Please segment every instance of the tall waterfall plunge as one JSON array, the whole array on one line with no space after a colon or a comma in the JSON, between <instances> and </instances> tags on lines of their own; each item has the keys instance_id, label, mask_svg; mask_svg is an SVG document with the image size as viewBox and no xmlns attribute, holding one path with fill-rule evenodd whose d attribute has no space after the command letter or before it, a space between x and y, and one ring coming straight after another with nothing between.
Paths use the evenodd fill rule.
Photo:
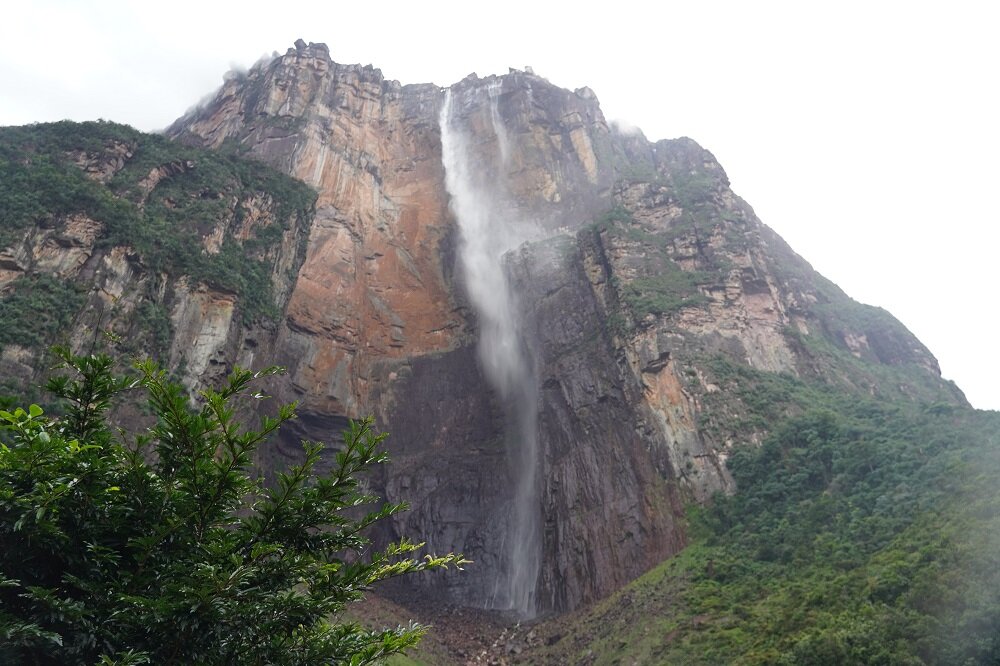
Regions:
<instances>
[{"instance_id":1,"label":"tall waterfall plunge","mask_svg":"<svg viewBox=\"0 0 1000 666\"><path fill-rule=\"evenodd\" d=\"M499 573L490 604L495 608L512 610L527 618L536 612L535 592L541 561L541 529L539 512L537 423L539 388L533 357L522 332L518 304L503 267L504 256L534 235L532 226L517 218L504 187L505 165L509 155L509 141L498 109L499 81L484 88L467 89L464 94L480 98L473 100L495 137L497 149L489 160L474 152L469 130L461 126L461 119L454 117L452 92L449 88L439 119L447 190L460 231L459 261L471 303L478 316L480 335L478 353L485 375L502 400L507 413L508 455L516 482L514 500L509 512L505 543L505 569Z\"/></svg>"}]
</instances>

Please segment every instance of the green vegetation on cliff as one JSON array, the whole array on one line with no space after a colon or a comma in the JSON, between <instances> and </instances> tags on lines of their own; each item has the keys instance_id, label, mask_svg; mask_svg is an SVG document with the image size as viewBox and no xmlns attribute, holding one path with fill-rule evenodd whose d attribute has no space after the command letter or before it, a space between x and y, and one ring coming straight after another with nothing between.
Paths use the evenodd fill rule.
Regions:
<instances>
[{"instance_id":1,"label":"green vegetation on cliff","mask_svg":"<svg viewBox=\"0 0 1000 666\"><path fill-rule=\"evenodd\" d=\"M668 249L676 238L674 232L655 232L639 225L625 208L618 206L603 214L593 226L594 233L601 234L612 244L634 244L646 250L634 254L637 258L636 275L624 280L615 277L618 297L634 321L640 320L647 315L659 315L670 314L683 308L705 304L708 300L699 287L718 281L720 276L704 270L684 270L671 257Z\"/></svg>"},{"instance_id":2,"label":"green vegetation on cliff","mask_svg":"<svg viewBox=\"0 0 1000 666\"><path fill-rule=\"evenodd\" d=\"M19 344L34 347L41 347L70 325L75 315L83 305L85 298L80 286L72 282L60 280L49 275L40 274L20 277L13 282L8 293L0 295L0 340L0 345Z\"/></svg>"},{"instance_id":3,"label":"green vegetation on cliff","mask_svg":"<svg viewBox=\"0 0 1000 666\"><path fill-rule=\"evenodd\" d=\"M712 368L715 382L748 405L751 417L769 421L771 433L761 446L737 447L728 463L739 490L689 514L691 542L687 549L605 601L546 628L555 643L532 657L539 662L725 664L1000 664L1000 500L995 487L1000 474L1000 414L951 405L870 399L829 386L741 368L721 359Z\"/></svg>"},{"instance_id":4,"label":"green vegetation on cliff","mask_svg":"<svg viewBox=\"0 0 1000 666\"><path fill-rule=\"evenodd\" d=\"M183 276L238 295L245 323L276 315L271 280L273 251L293 224L300 230L307 229L316 195L309 187L266 166L233 155L194 148L110 122L63 122L0 129L0 249L19 243L30 228L56 228L70 216L81 215L100 224L97 247L126 246L137 252L143 268L152 275ZM205 238L218 236L217 250L208 252ZM248 218L264 209L272 223Z\"/></svg>"}]
</instances>

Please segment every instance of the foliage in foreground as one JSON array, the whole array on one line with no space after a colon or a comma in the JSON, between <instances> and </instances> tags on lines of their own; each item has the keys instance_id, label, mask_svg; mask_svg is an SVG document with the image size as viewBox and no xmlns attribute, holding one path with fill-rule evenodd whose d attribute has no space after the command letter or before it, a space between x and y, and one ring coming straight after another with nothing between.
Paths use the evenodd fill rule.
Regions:
<instances>
[{"instance_id":1,"label":"foliage in foreground","mask_svg":"<svg viewBox=\"0 0 1000 666\"><path fill-rule=\"evenodd\" d=\"M49 664L250 664L371 663L415 645L425 628L416 625L374 632L337 619L337 614L380 579L465 563L459 555L412 557L419 545L404 541L373 551L363 533L368 526L405 508L391 503L364 514L357 508L378 500L362 491L358 475L386 459L369 420L350 424L329 475L313 476L323 446L306 442L304 462L279 475L276 483L265 487L251 464L255 449L295 414L291 405L282 406L275 417L263 417L259 429L243 428L236 414L245 403L265 397L250 388L254 380L277 370L235 371L221 391L203 391L198 410L191 407L186 393L151 362L137 365L139 378L113 377L110 357L81 357L59 352L72 374L50 380L48 389L63 401L64 417L51 419L38 406L1 412L0 469L0 662ZM108 425L108 410L114 397L135 388L144 388L157 423L132 441Z\"/></svg>"}]
</instances>

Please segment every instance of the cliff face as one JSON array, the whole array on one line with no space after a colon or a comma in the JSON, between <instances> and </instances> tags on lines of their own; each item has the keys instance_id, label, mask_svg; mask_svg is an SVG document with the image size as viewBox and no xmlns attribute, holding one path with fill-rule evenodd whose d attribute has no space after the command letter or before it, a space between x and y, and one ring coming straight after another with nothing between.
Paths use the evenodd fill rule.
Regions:
<instances>
[{"instance_id":1,"label":"cliff face","mask_svg":"<svg viewBox=\"0 0 1000 666\"><path fill-rule=\"evenodd\" d=\"M22 390L38 383L46 370L46 346L62 340L81 352L104 348L104 332L116 337L123 352L155 355L192 390L222 379L234 363L254 365L258 346L271 346L276 331L273 321L284 308L304 253L314 195L299 182L257 164L236 164L214 153L182 148L123 126L105 123L63 123L0 130L0 152L5 180L0 196L4 217L0 280L0 303L5 319L0 366L5 386Z\"/></svg>"},{"instance_id":2,"label":"cliff face","mask_svg":"<svg viewBox=\"0 0 1000 666\"><path fill-rule=\"evenodd\" d=\"M495 604L497 572L512 573L504 553L517 480L506 445L505 411L482 374L475 353L477 323L457 269L458 233L444 184L439 118L445 92L433 86L405 86L383 80L378 70L332 63L324 46L300 44L280 58L226 83L211 103L178 121L167 132L182 141L213 147L231 145L305 180L320 191L307 254L273 358L289 368L290 382L278 395L300 400L300 435L329 439L332 417L376 413L392 437L393 470L383 482L389 498L406 498L415 508L402 517L398 532L422 535L434 549L462 549L478 566L450 579L443 591L447 598L475 605ZM505 132L504 203L512 214L543 230L577 227L605 207L614 181L611 135L592 93L563 91L530 74L516 72L499 79L469 78L454 87L455 117L476 138L473 147L477 160L490 161L502 149L481 93L488 87L498 88L500 121ZM608 592L680 544L670 503L643 508L645 489L632 478L647 475L660 496L669 492L669 482L628 466L619 480L597 490L585 489L591 508L576 510L576 526L584 524L616 484L635 496L609 509L608 518L638 524L624 547L615 534L606 536L608 554L585 566L575 561L588 535L560 524L563 562L543 575L547 607L559 607ZM599 465L615 453L611 448L598 455L578 450L574 464L581 470L580 486L606 474Z\"/></svg>"},{"instance_id":3,"label":"cliff face","mask_svg":"<svg viewBox=\"0 0 1000 666\"><path fill-rule=\"evenodd\" d=\"M451 87L448 118L468 136L466 149L494 208L534 228L528 243L505 258L538 385L536 495L542 553L536 592L538 609L566 609L607 593L683 546L682 500L733 489L724 461L732 445L761 438L767 424L747 427L739 417L749 409L735 395L719 401L718 358L755 369L840 382L854 390L904 392L916 397L962 399L939 380L936 362L926 349L886 313L853 303L790 251L729 188L724 171L709 153L687 139L653 143L608 127L592 92L561 90L533 74L512 70L508 75L481 79L473 75ZM510 416L474 354L479 319L462 268L463 228L449 207L440 140L445 90L385 81L377 69L334 64L324 46L300 43L283 56L228 81L211 102L175 123L168 135L205 146L232 145L312 184L319 192L317 219L273 358L291 369L290 395L303 400L307 435L326 437L307 425L328 426L330 416L375 413L393 436L394 464L382 483L390 500L407 499L414 507L397 525L399 533L421 534L436 549L462 549L478 565L427 592L473 606L496 603L497 579L514 573L503 543L511 531L523 450L509 447Z\"/></svg>"},{"instance_id":4,"label":"cliff face","mask_svg":"<svg viewBox=\"0 0 1000 666\"><path fill-rule=\"evenodd\" d=\"M53 275L93 287L70 327L78 347L101 316L112 316L126 334L148 302L167 308L161 343L190 386L208 384L234 364L283 364L289 371L270 388L279 400L299 400L300 417L264 462L277 467L296 457L299 437L332 441L345 419L374 413L389 438L393 464L371 482L391 500L412 504L384 536L419 535L434 551L460 550L477 563L459 575L413 582L425 597L482 607L516 607L500 582L524 571L510 542L522 529L537 552L529 613L567 609L609 593L684 546L683 505L734 487L724 462L733 445L759 441L768 428L733 378L741 372L780 373L871 394L885 392L918 400L964 401L959 392L941 380L932 355L886 312L857 304L810 269L731 192L724 171L710 154L688 139L656 142L609 127L591 90L566 91L526 71L481 80L473 75L446 90L385 80L376 68L334 64L325 46L300 42L286 54L229 79L210 102L180 119L166 132L178 141L260 160L311 185L317 197L311 223L286 219L266 192L222 196L232 213L198 234L207 257L279 223L281 238L252 256L269 266L268 317L245 317L247 294L221 289L199 272L157 271L128 243L97 242L106 234L105 212L63 215L52 223L29 225L0 258L0 280L7 286L26 273ZM519 398L501 392L477 348L489 320L471 282L470 236L442 149L444 130L462 133L465 166L479 201L490 204L492 230L521 229L499 260L512 301L503 318L517 322L530 384ZM110 183L135 160L132 144L105 142L99 151L74 153L75 167L92 181ZM130 191L140 209L177 180L197 166L174 160L151 165ZM9 373L33 374L37 356L9 343L1 361ZM526 446L511 411L531 393L532 447Z\"/></svg>"},{"instance_id":5,"label":"cliff face","mask_svg":"<svg viewBox=\"0 0 1000 666\"><path fill-rule=\"evenodd\" d=\"M320 194L308 252L289 306L287 337L280 346L297 349L285 359L306 407L321 412L357 413L370 410L370 372L377 361L405 358L453 349L468 335L463 296L453 288L455 230L443 182L438 115L444 94L438 87L385 81L378 69L332 63L325 45L299 45L280 58L228 81L208 105L177 121L167 132L169 136L213 148L231 145L313 185ZM610 164L599 170L594 139L609 147L607 128L595 101L545 85L539 98L523 81L530 75L511 75L504 84L512 89L505 101L504 122L517 138L511 161L516 197L549 227L584 218L611 184ZM479 81L471 78L460 84L472 106ZM482 115L465 108L474 132L484 132ZM484 152L497 149L495 142L481 147Z\"/></svg>"},{"instance_id":6,"label":"cliff face","mask_svg":"<svg viewBox=\"0 0 1000 666\"><path fill-rule=\"evenodd\" d=\"M215 148L230 144L305 181L319 192L306 258L290 300L276 360L288 367L294 392L303 402L303 413L354 415L370 410L369 389L373 362L450 349L461 321L446 285L447 228L439 222L447 206L442 188L427 185L441 181L441 163L430 158L436 144L434 112L438 91L430 86L401 87L384 81L377 69L339 66L330 60L325 47L315 46L292 52L243 78L231 79L208 107L178 122L169 132Z\"/></svg>"}]
</instances>

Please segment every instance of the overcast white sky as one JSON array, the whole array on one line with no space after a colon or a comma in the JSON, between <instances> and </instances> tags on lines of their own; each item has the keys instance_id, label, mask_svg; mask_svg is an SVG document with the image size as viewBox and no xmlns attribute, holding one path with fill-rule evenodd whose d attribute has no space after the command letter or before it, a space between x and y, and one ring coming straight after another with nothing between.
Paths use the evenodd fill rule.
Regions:
<instances>
[{"instance_id":1,"label":"overcast white sky","mask_svg":"<svg viewBox=\"0 0 1000 666\"><path fill-rule=\"evenodd\" d=\"M474 71L482 76L526 65L559 86L594 88L608 118L629 121L654 139L690 136L713 152L727 170L735 190L804 257L858 300L887 307L938 356L945 376L956 381L976 407L1000 409L997 348L998 189L1000 137L1000 5L989 1L909 2L714 2L701 0L594 3L497 2L257 2L174 1L167 3L42 0L7 4L0 25L0 126L52 120L106 118L151 131L165 126L221 84L223 73L233 66L248 67L262 55L285 51L298 38L327 43L336 62L372 64L402 83L434 82L446 86Z\"/></svg>"}]
</instances>

